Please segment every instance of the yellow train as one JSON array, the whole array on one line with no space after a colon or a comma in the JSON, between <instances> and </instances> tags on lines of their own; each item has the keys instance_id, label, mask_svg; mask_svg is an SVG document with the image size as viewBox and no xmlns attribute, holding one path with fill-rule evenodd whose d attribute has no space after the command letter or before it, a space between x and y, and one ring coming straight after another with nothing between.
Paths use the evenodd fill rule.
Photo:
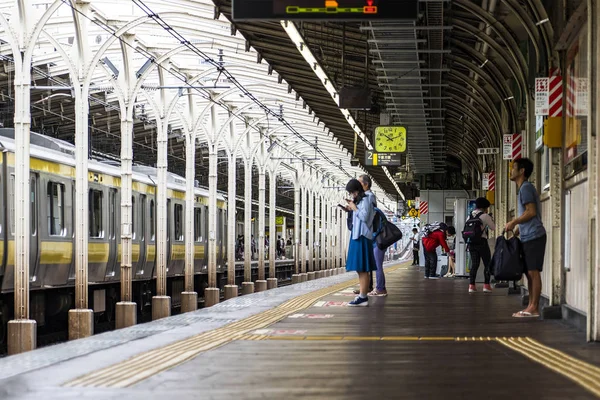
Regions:
<instances>
[{"instance_id":1,"label":"yellow train","mask_svg":"<svg viewBox=\"0 0 600 400\"><path fill-rule=\"evenodd\" d=\"M30 197L31 217L30 262L31 314L43 327L53 315L61 314L71 306L75 276L74 255L75 148L72 144L32 132L31 137L31 174ZM120 233L121 212L120 166L112 161L89 160L89 244L88 248L90 293L90 305L96 313L103 313L117 300L120 277L121 242ZM133 280L142 295L140 307L149 302L154 288L156 248L156 168L142 166L133 166ZM0 215L0 278L1 286L0 311L5 321L11 313L11 304L14 281L15 179L14 174L15 146L13 129L0 129L1 166L0 171L0 197L2 204ZM184 273L184 248L185 180L177 175L168 174L167 226L169 291L176 297L182 290ZM196 188L194 216L195 268L196 275L206 274L208 225L208 190ZM226 245L226 203L220 194L217 201L217 262L220 272L223 268ZM46 292L52 292L51 299Z\"/></svg>"}]
</instances>

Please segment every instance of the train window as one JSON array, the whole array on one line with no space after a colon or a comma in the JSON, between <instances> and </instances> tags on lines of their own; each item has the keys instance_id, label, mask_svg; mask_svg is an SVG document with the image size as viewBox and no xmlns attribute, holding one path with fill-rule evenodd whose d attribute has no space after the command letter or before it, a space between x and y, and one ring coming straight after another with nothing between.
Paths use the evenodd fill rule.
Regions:
<instances>
[{"instance_id":1,"label":"train window","mask_svg":"<svg viewBox=\"0 0 600 400\"><path fill-rule=\"evenodd\" d=\"M109 239L115 239L116 234L115 230L116 222L116 189L110 189L109 192Z\"/></svg>"},{"instance_id":2,"label":"train window","mask_svg":"<svg viewBox=\"0 0 600 400\"><path fill-rule=\"evenodd\" d=\"M135 240L136 238L136 232L135 219L136 221L135 214L136 209L135 206L135 198L136 197L132 196L131 217L131 230L132 240Z\"/></svg>"},{"instance_id":3,"label":"train window","mask_svg":"<svg viewBox=\"0 0 600 400\"><path fill-rule=\"evenodd\" d=\"M49 182L47 187L48 221L48 231L49 235L58 236L64 236L66 233L64 225L64 200L65 186L62 184L53 182Z\"/></svg>"},{"instance_id":4,"label":"train window","mask_svg":"<svg viewBox=\"0 0 600 400\"><path fill-rule=\"evenodd\" d=\"M150 209L149 213L150 225L150 240L153 241L155 240L155 229L156 225L155 224L155 205L154 200L150 200Z\"/></svg>"},{"instance_id":5,"label":"train window","mask_svg":"<svg viewBox=\"0 0 600 400\"><path fill-rule=\"evenodd\" d=\"M194 211L194 229L195 237L194 241L199 242L201 241L202 235L202 227L201 220L202 222L201 213L201 208L195 208Z\"/></svg>"},{"instance_id":6,"label":"train window","mask_svg":"<svg viewBox=\"0 0 600 400\"><path fill-rule=\"evenodd\" d=\"M10 229L12 235L13 233L14 236L15 230L15 203L14 199L15 193L15 175L11 173L10 177L9 194L8 199L9 197L9 209Z\"/></svg>"},{"instance_id":7,"label":"train window","mask_svg":"<svg viewBox=\"0 0 600 400\"><path fill-rule=\"evenodd\" d=\"M174 221L175 235L174 240L180 241L184 241L183 224L183 206L180 204L175 204L174 207Z\"/></svg>"},{"instance_id":8,"label":"train window","mask_svg":"<svg viewBox=\"0 0 600 400\"><path fill-rule=\"evenodd\" d=\"M104 236L102 220L103 208L102 206L103 194L101 191L92 189L89 192L89 236L92 238L101 238Z\"/></svg>"}]
</instances>

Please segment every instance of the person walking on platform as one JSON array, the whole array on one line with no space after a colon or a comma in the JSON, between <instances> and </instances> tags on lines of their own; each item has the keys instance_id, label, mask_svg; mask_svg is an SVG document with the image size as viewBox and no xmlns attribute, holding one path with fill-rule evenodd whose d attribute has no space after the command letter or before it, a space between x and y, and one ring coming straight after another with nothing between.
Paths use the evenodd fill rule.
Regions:
<instances>
[{"instance_id":1,"label":"person walking on platform","mask_svg":"<svg viewBox=\"0 0 600 400\"><path fill-rule=\"evenodd\" d=\"M417 227L412 229L412 234L410 238L412 244L413 252L413 262L412 266L418 266L419 264L419 238L418 231Z\"/></svg>"},{"instance_id":2,"label":"person walking on platform","mask_svg":"<svg viewBox=\"0 0 600 400\"><path fill-rule=\"evenodd\" d=\"M361 183L356 179L352 179L346 184L346 189L352 197L352 199L347 199L348 208L353 211L351 235L348 252L346 268L348 272L353 271L357 272L359 276L360 290L359 294L354 300L349 303L349 306L368 306L369 273L377 269L373 253L372 228L372 224L375 213L374 206L365 193Z\"/></svg>"},{"instance_id":3,"label":"person walking on platform","mask_svg":"<svg viewBox=\"0 0 600 400\"><path fill-rule=\"evenodd\" d=\"M488 233L490 229L495 231L495 224L493 218L487 213L491 203L485 198L481 197L476 199L475 204L476 208L472 212L468 221L472 221L474 225L479 224L473 229L479 233L471 238L468 244L468 250L470 254L472 262L470 272L470 278L469 293L473 293L477 292L476 283L477 274L481 261L483 261L484 267L484 284L483 289L484 293L491 293L492 289L490 285L490 268L491 254L488 241Z\"/></svg>"},{"instance_id":4,"label":"person walking on platform","mask_svg":"<svg viewBox=\"0 0 600 400\"><path fill-rule=\"evenodd\" d=\"M435 223L425 227L425 234L422 240L425 257L425 279L438 279L436 272L437 268L437 247L441 246L447 254L450 250L446 241L446 237L447 225L444 223Z\"/></svg>"},{"instance_id":5,"label":"person walking on platform","mask_svg":"<svg viewBox=\"0 0 600 400\"><path fill-rule=\"evenodd\" d=\"M528 180L533 172L534 166L530 159L524 158L513 161L510 179L517 184L518 192L518 217L506 224L505 231L513 231L514 235L519 235L522 245L523 259L528 282L529 300L528 306L523 310L512 315L517 318L534 318L539 317L539 302L542 288L541 275L543 268L547 236L541 217L540 199L536 189Z\"/></svg>"}]
</instances>

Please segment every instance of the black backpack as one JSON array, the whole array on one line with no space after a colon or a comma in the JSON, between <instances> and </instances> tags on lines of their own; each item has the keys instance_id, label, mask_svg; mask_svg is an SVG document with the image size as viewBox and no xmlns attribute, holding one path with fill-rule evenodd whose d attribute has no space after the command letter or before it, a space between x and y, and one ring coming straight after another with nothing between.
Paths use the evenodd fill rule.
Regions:
<instances>
[{"instance_id":1,"label":"black backpack","mask_svg":"<svg viewBox=\"0 0 600 400\"><path fill-rule=\"evenodd\" d=\"M479 217L485 213L481 212L471 217L466 221L462 232L462 236L466 243L475 245L483 243L483 236L482 238L484 227L483 222Z\"/></svg>"}]
</instances>

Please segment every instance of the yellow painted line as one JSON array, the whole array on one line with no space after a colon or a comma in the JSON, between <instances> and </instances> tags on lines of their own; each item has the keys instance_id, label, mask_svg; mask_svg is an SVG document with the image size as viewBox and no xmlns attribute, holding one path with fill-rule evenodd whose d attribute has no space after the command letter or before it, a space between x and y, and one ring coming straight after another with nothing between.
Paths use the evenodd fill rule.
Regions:
<instances>
[{"instance_id":1,"label":"yellow painted line","mask_svg":"<svg viewBox=\"0 0 600 400\"><path fill-rule=\"evenodd\" d=\"M418 341L420 337L416 336L388 336L386 337L382 337L381 340L386 341Z\"/></svg>"},{"instance_id":2,"label":"yellow painted line","mask_svg":"<svg viewBox=\"0 0 600 400\"><path fill-rule=\"evenodd\" d=\"M431 337L409 336L304 336L300 335L296 336L270 335L250 335L248 336L263 337L265 338L259 340L317 340L340 341L414 341L438 341L442 342L453 341L471 342L488 341L495 341L497 338L488 338L474 337L470 338L448 337Z\"/></svg>"},{"instance_id":3,"label":"yellow painted line","mask_svg":"<svg viewBox=\"0 0 600 400\"><path fill-rule=\"evenodd\" d=\"M79 377L66 383L62 386L71 387L104 387L121 388L131 386L151 376L172 368L185 362L201 353L221 346L235 340L246 339L250 338L249 332L267 327L279 321L292 314L309 307L322 297L355 285L357 281L347 281L302 295L283 303L277 307L227 325L160 348L143 353L124 361ZM304 336L294 339L290 336L285 337L268 337L268 339L283 340L304 340ZM400 268L400 264L387 270L391 272Z\"/></svg>"},{"instance_id":4,"label":"yellow painted line","mask_svg":"<svg viewBox=\"0 0 600 400\"><path fill-rule=\"evenodd\" d=\"M424 341L456 341L456 338L454 337L420 337L419 340Z\"/></svg>"},{"instance_id":5,"label":"yellow painted line","mask_svg":"<svg viewBox=\"0 0 600 400\"><path fill-rule=\"evenodd\" d=\"M337 340L343 340L343 337L341 336L306 336L305 339L310 341L313 340L330 340L328 341Z\"/></svg>"},{"instance_id":6,"label":"yellow painted line","mask_svg":"<svg viewBox=\"0 0 600 400\"><path fill-rule=\"evenodd\" d=\"M342 338L344 339L342 340L349 341L380 341L381 339L381 337L374 337L354 336L346 336Z\"/></svg>"},{"instance_id":7,"label":"yellow painted line","mask_svg":"<svg viewBox=\"0 0 600 400\"><path fill-rule=\"evenodd\" d=\"M498 338L497 342L524 356L565 377L578 384L600 398L600 373L596 366L584 362L559 351L546 346L532 339L526 338Z\"/></svg>"}]
</instances>

